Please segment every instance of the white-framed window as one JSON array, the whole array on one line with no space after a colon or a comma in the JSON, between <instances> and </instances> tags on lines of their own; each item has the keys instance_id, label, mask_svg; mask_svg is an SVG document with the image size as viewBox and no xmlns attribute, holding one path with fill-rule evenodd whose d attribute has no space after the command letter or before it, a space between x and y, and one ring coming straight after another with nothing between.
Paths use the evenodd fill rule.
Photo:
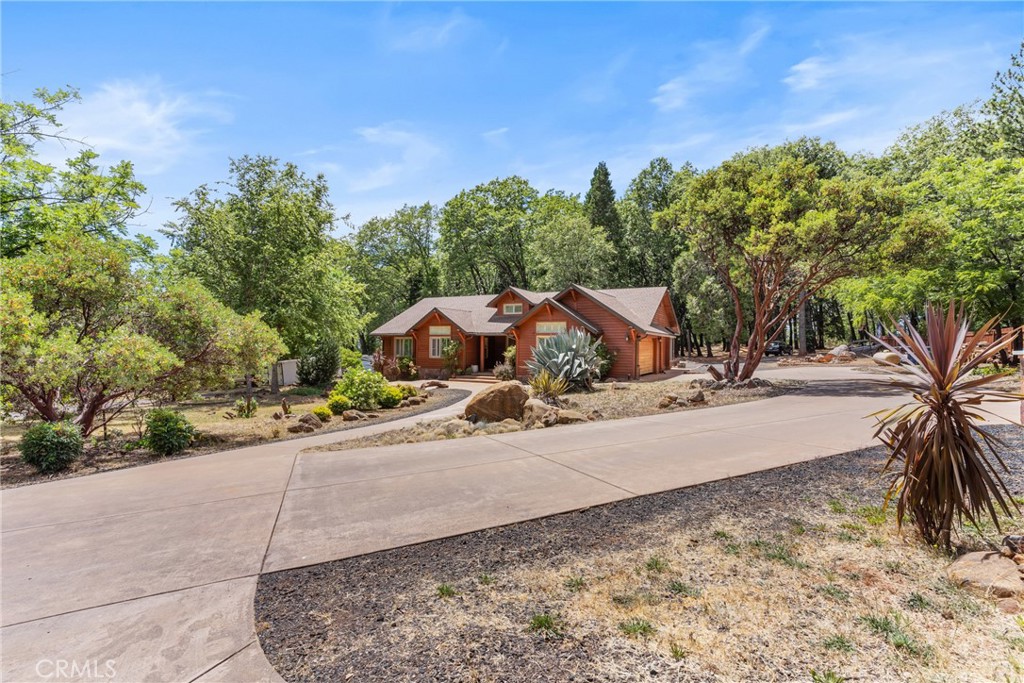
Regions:
<instances>
[{"instance_id":1,"label":"white-framed window","mask_svg":"<svg viewBox=\"0 0 1024 683\"><path fill-rule=\"evenodd\" d=\"M429 326L429 336L451 336L451 326Z\"/></svg>"},{"instance_id":2,"label":"white-framed window","mask_svg":"<svg viewBox=\"0 0 1024 683\"><path fill-rule=\"evenodd\" d=\"M517 315L523 312L523 303L507 303L503 305L503 314L508 315Z\"/></svg>"},{"instance_id":3,"label":"white-framed window","mask_svg":"<svg viewBox=\"0 0 1024 683\"><path fill-rule=\"evenodd\" d=\"M396 337L394 341L394 357L414 357L414 345L412 337Z\"/></svg>"},{"instance_id":4,"label":"white-framed window","mask_svg":"<svg viewBox=\"0 0 1024 683\"><path fill-rule=\"evenodd\" d=\"M567 324L563 321L553 321L551 322L539 322L536 324L535 335L538 341L542 339L551 337L566 332L567 328Z\"/></svg>"},{"instance_id":5,"label":"white-framed window","mask_svg":"<svg viewBox=\"0 0 1024 683\"><path fill-rule=\"evenodd\" d=\"M429 358L443 358L443 350L445 345L450 339L450 337L430 337L429 342Z\"/></svg>"}]
</instances>

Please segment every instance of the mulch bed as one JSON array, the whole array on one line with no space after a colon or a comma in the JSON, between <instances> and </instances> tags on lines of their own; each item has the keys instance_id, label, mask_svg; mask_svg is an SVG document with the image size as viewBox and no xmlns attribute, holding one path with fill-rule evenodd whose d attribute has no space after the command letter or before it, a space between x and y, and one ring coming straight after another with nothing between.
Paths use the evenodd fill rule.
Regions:
<instances>
[{"instance_id":1,"label":"mulch bed","mask_svg":"<svg viewBox=\"0 0 1024 683\"><path fill-rule=\"evenodd\" d=\"M260 577L255 606L256 628L264 651L279 673L288 681L666 681L809 680L809 669L835 660L855 668L858 680L924 680L925 666L963 667L943 680L978 680L986 676L942 650L939 664L923 664L865 630L853 605L825 608L805 605L812 599L788 593L787 580L818 597L815 585L845 581L857 602L860 593L915 580L926 571L938 576L948 560L910 539L897 537L891 514L883 526L855 532L855 509L880 505L884 487L877 474L885 456L881 448L871 448L740 477L474 533ZM580 615L581 594L563 589L562 582L585 564L595 585L612 574L601 558L639 558L639 565L627 565L624 581L665 582L667 575L645 575L642 564L652 548L667 548L691 559L671 568L703 580L711 592L715 575L751 572L745 592L760 600L768 592L783 610L800 611L798 624L812 624L830 609L840 609L853 637L863 639L851 655L823 650L819 641L799 641L771 622L747 637L747 648L734 645L677 658L641 639L629 638ZM1012 620L957 590L952 598L925 591L933 601L962 601L966 621L951 607L926 615L942 637L964 640L969 651L974 637L993 639L992 619ZM886 556L907 559L910 571L893 563L893 572L842 573L843 562L877 549L871 542L886 534ZM1024 430L1014 427L993 427L1009 444L1004 456L1011 472L1006 481L1014 493L1024 492ZM757 556L755 539L783 539L798 546L809 564L789 566ZM570 622L561 638L528 630L532 614L568 612ZM717 616L722 638L741 618L743 604L722 608L705 596L703 611L690 613L707 621L709 608L726 610ZM682 603L661 595L659 609L680 612ZM721 552L727 537L744 550L737 556ZM1004 657L1006 652L973 652L989 661ZM450 584L456 594L439 598L438 586ZM849 509L849 515L828 509L836 500ZM829 565L813 552L836 552ZM858 534L858 540L838 542L836 534ZM977 536L964 541L978 547Z\"/></svg>"},{"instance_id":2,"label":"mulch bed","mask_svg":"<svg viewBox=\"0 0 1024 683\"><path fill-rule=\"evenodd\" d=\"M83 458L74 463L65 471L52 474L41 474L23 461L17 448L11 448L0 455L0 489L10 488L87 475L113 470L152 464L169 460L193 457L255 445L284 441L385 423L426 413L450 406L464 399L471 393L467 390L447 388L435 390L430 399L424 403L406 408L398 408L378 411L381 417L348 422L336 417L314 433L291 434L286 432L278 439L256 439L246 442L234 441L229 444L221 443L213 436L204 438L201 428L199 443L183 452L172 456L161 457L144 450L125 451L121 449L124 439L107 443L101 441L86 446ZM295 404L296 413L302 413L302 404Z\"/></svg>"}]
</instances>

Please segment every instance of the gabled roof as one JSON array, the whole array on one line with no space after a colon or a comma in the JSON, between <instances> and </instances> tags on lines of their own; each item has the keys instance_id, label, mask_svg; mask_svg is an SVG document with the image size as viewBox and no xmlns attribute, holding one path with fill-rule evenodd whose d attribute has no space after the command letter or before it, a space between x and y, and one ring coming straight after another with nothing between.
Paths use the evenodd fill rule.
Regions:
<instances>
[{"instance_id":1,"label":"gabled roof","mask_svg":"<svg viewBox=\"0 0 1024 683\"><path fill-rule=\"evenodd\" d=\"M531 306L536 305L545 299L553 297L559 292L534 292L517 287L510 286L491 299L487 305L492 308L499 299L507 293L511 292L520 298L528 302Z\"/></svg>"},{"instance_id":2,"label":"gabled roof","mask_svg":"<svg viewBox=\"0 0 1024 683\"><path fill-rule=\"evenodd\" d=\"M551 306L577 322L583 327L596 334L601 334L601 329L581 315L581 314L552 298L546 298L532 307L529 312L519 318L508 327L512 328L517 327L532 317L545 309L545 306Z\"/></svg>"},{"instance_id":3,"label":"gabled roof","mask_svg":"<svg viewBox=\"0 0 1024 683\"><path fill-rule=\"evenodd\" d=\"M534 309L523 316L508 316L500 314L494 305L501 295L511 291L534 307L549 302L580 321L581 325L596 332L601 330L563 302L565 296L574 291L603 307L625 323L645 334L675 336L679 325L675 321L675 329L654 324L654 319L667 292L665 287L656 287L596 290L573 284L561 292L534 292L512 286L498 295L479 295L444 297L430 297L423 299L371 332L375 336L407 335L434 312L444 317L465 334L480 335L502 335L514 324L530 317ZM673 322L676 315L672 312Z\"/></svg>"},{"instance_id":4,"label":"gabled roof","mask_svg":"<svg viewBox=\"0 0 1024 683\"><path fill-rule=\"evenodd\" d=\"M561 300L571 291L575 291L589 298L626 323L647 334L675 336L678 331L654 323L654 319L663 300L668 291L666 287L652 287L596 290L578 285L571 285L562 292L557 295L556 299ZM674 310L671 316L675 319Z\"/></svg>"}]
</instances>

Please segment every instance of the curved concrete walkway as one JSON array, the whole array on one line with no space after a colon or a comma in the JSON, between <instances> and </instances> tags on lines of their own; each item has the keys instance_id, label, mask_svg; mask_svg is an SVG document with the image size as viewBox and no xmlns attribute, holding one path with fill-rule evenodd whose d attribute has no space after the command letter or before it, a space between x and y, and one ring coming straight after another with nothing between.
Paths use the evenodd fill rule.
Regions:
<instances>
[{"instance_id":1,"label":"curved concrete walkway","mask_svg":"<svg viewBox=\"0 0 1024 683\"><path fill-rule=\"evenodd\" d=\"M804 391L755 403L487 437L350 451L299 453L309 447L399 426L403 421L4 491L2 495L2 680L232 681L239 682L280 680L261 653L253 628L253 601L258 574L337 559L719 479L847 451L870 444L872 427L865 414L899 400L868 381L878 378L845 368L767 369L766 376L812 379ZM406 421L460 413L460 404ZM1000 413L1011 417L1018 408L1002 403Z\"/></svg>"}]
</instances>

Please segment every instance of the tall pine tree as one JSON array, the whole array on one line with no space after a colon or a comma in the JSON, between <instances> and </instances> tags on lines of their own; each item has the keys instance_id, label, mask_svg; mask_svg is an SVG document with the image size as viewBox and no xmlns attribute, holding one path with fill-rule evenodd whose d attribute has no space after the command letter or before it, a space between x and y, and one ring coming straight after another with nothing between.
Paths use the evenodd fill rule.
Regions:
<instances>
[{"instance_id":1,"label":"tall pine tree","mask_svg":"<svg viewBox=\"0 0 1024 683\"><path fill-rule=\"evenodd\" d=\"M592 226L603 228L614 246L619 250L622 242L622 226L616 205L615 194L606 164L602 160L594 170L590 188L585 196L584 207L588 218Z\"/></svg>"}]
</instances>

